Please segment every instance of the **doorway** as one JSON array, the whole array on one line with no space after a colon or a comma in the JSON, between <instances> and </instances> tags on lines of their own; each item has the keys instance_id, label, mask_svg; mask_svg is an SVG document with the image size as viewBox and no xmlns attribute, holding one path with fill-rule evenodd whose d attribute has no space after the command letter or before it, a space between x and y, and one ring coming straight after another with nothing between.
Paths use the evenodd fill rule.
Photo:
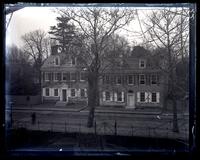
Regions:
<instances>
[{"instance_id":1,"label":"doorway","mask_svg":"<svg viewBox=\"0 0 200 160\"><path fill-rule=\"evenodd\" d=\"M67 99L67 90L66 89L62 89L62 101L65 101L66 103Z\"/></svg>"},{"instance_id":2,"label":"doorway","mask_svg":"<svg viewBox=\"0 0 200 160\"><path fill-rule=\"evenodd\" d=\"M128 108L132 108L135 109L135 98L134 93L128 93L127 96L127 106Z\"/></svg>"}]
</instances>

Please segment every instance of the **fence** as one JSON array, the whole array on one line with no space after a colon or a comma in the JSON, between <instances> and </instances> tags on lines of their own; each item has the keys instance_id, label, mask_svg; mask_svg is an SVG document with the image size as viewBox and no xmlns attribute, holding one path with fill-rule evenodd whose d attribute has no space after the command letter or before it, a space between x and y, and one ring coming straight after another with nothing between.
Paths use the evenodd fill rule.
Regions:
<instances>
[{"instance_id":1,"label":"fence","mask_svg":"<svg viewBox=\"0 0 200 160\"><path fill-rule=\"evenodd\" d=\"M6 99L9 103L9 101L15 103L13 104L24 105L31 105L40 104L41 102L41 96L39 95L32 96L26 95L19 96L17 95L6 95Z\"/></svg>"},{"instance_id":2,"label":"fence","mask_svg":"<svg viewBox=\"0 0 200 160\"><path fill-rule=\"evenodd\" d=\"M153 127L147 126L137 126L133 124L120 124L120 123L116 121L110 122L100 122L94 121L94 126L91 128L87 128L86 123L78 123L66 122L49 122L37 121L34 123L31 121L14 121L12 125L13 130L14 129L21 128L25 128L29 130L48 131L54 132L75 133L88 133L96 135L110 135L119 136L117 135L124 136L139 136L146 137L167 138L176 138L186 140L188 140L189 134L187 121L182 122L182 124L179 124L179 133L174 133L172 130L172 120L167 120L169 121L160 124Z\"/></svg>"}]
</instances>

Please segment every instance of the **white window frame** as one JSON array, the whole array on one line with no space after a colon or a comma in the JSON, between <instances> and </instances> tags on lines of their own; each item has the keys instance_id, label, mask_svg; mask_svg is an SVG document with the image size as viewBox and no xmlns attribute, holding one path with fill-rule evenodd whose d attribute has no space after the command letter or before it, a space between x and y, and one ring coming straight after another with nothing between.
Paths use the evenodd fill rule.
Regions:
<instances>
[{"instance_id":1,"label":"white window frame","mask_svg":"<svg viewBox=\"0 0 200 160\"><path fill-rule=\"evenodd\" d=\"M54 81L58 81L60 80L56 79L57 77L58 79L57 74L60 72L54 72Z\"/></svg>"},{"instance_id":2,"label":"white window frame","mask_svg":"<svg viewBox=\"0 0 200 160\"><path fill-rule=\"evenodd\" d=\"M81 98L85 98L86 96L86 90L83 88L81 88L80 91L80 96ZM84 96L81 96L82 91L81 93L82 90L84 94Z\"/></svg>"},{"instance_id":3,"label":"white window frame","mask_svg":"<svg viewBox=\"0 0 200 160\"><path fill-rule=\"evenodd\" d=\"M156 94L156 101L155 102L151 101L151 103L160 103L160 92L153 92L152 91L152 96L153 94L154 93ZM152 97L153 100L153 96Z\"/></svg>"},{"instance_id":4,"label":"white window frame","mask_svg":"<svg viewBox=\"0 0 200 160\"><path fill-rule=\"evenodd\" d=\"M71 57L71 62L71 66L75 66L76 64L76 57ZM75 64L72 63L73 62L73 58L74 58Z\"/></svg>"},{"instance_id":5,"label":"white window frame","mask_svg":"<svg viewBox=\"0 0 200 160\"><path fill-rule=\"evenodd\" d=\"M70 81L74 81L72 82L76 81L76 73L74 72L70 72ZM72 79L72 74L75 74L75 80Z\"/></svg>"},{"instance_id":6,"label":"white window frame","mask_svg":"<svg viewBox=\"0 0 200 160\"><path fill-rule=\"evenodd\" d=\"M145 74L140 74L139 77L139 84L141 85L145 85L146 83L145 78ZM144 76L144 84L141 84L141 76Z\"/></svg>"},{"instance_id":7,"label":"white window frame","mask_svg":"<svg viewBox=\"0 0 200 160\"><path fill-rule=\"evenodd\" d=\"M139 68L142 69L146 68L146 60L142 59L140 59L139 62ZM142 62L144 63L144 66L141 66Z\"/></svg>"},{"instance_id":8,"label":"white window frame","mask_svg":"<svg viewBox=\"0 0 200 160\"><path fill-rule=\"evenodd\" d=\"M151 77L151 82L152 85L156 85L157 84L157 75L156 74L152 74ZM153 81L153 76L155 76L155 81L156 83L154 84L152 83Z\"/></svg>"},{"instance_id":9,"label":"white window frame","mask_svg":"<svg viewBox=\"0 0 200 160\"><path fill-rule=\"evenodd\" d=\"M51 78L49 79L48 80L49 76L47 75L52 73L50 72L45 72L45 81L48 81L46 82L50 81Z\"/></svg>"},{"instance_id":10,"label":"white window frame","mask_svg":"<svg viewBox=\"0 0 200 160\"><path fill-rule=\"evenodd\" d=\"M53 63L57 66L61 65L60 64L60 60L59 57L57 57L54 59L55 63ZM56 58L58 60L58 64L56 64Z\"/></svg>"},{"instance_id":11,"label":"white window frame","mask_svg":"<svg viewBox=\"0 0 200 160\"><path fill-rule=\"evenodd\" d=\"M139 94L140 98L140 103L146 103L146 96L145 98L146 93L145 95L146 92L139 92L140 96ZM141 94L144 93L144 101L141 101L141 96L142 98Z\"/></svg>"},{"instance_id":12,"label":"white window frame","mask_svg":"<svg viewBox=\"0 0 200 160\"><path fill-rule=\"evenodd\" d=\"M57 88L53 88L53 95L54 97L58 97L59 96L59 89ZM58 95L55 95L55 90L57 90L58 92L57 91Z\"/></svg>"},{"instance_id":13,"label":"white window frame","mask_svg":"<svg viewBox=\"0 0 200 160\"><path fill-rule=\"evenodd\" d=\"M132 75L128 75L128 80L127 78L128 84L129 85L134 85L134 76ZM129 76L133 77L132 78L132 83L129 83Z\"/></svg>"},{"instance_id":14,"label":"white window frame","mask_svg":"<svg viewBox=\"0 0 200 160\"><path fill-rule=\"evenodd\" d=\"M70 95L70 97L76 97L76 89L75 88L71 88ZM72 90L74 90L74 96L72 96Z\"/></svg>"},{"instance_id":15,"label":"white window frame","mask_svg":"<svg viewBox=\"0 0 200 160\"><path fill-rule=\"evenodd\" d=\"M120 75L116 76L116 83L117 85L121 85L122 83L122 77L123 76ZM118 79L120 76L121 83L118 83Z\"/></svg>"},{"instance_id":16,"label":"white window frame","mask_svg":"<svg viewBox=\"0 0 200 160\"><path fill-rule=\"evenodd\" d=\"M86 73L82 72L80 72L80 77L80 81L84 82L85 80L86 79L81 79L83 77L81 75ZM86 75L84 75L84 76L85 76Z\"/></svg>"},{"instance_id":17,"label":"white window frame","mask_svg":"<svg viewBox=\"0 0 200 160\"><path fill-rule=\"evenodd\" d=\"M116 92L115 95L115 101L118 102L124 102L124 92ZM121 95L121 101L118 100L118 94L116 93L120 93Z\"/></svg>"},{"instance_id":18,"label":"white window frame","mask_svg":"<svg viewBox=\"0 0 200 160\"><path fill-rule=\"evenodd\" d=\"M62 81L67 81L63 79L64 76L63 75L68 73L62 72Z\"/></svg>"},{"instance_id":19,"label":"white window frame","mask_svg":"<svg viewBox=\"0 0 200 160\"><path fill-rule=\"evenodd\" d=\"M111 92L109 91L105 91L105 101L111 101ZM107 93L109 93L109 99L107 99L106 94Z\"/></svg>"},{"instance_id":20,"label":"white window frame","mask_svg":"<svg viewBox=\"0 0 200 160\"><path fill-rule=\"evenodd\" d=\"M51 88L45 88L45 94L46 97L50 97L50 89ZM46 90L48 89L49 91L49 95L46 94L47 93Z\"/></svg>"}]
</instances>

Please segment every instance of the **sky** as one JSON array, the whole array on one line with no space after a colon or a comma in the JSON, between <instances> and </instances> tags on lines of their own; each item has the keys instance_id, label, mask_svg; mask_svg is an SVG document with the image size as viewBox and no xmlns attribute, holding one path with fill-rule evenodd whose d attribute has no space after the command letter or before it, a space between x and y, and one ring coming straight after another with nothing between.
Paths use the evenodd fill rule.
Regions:
<instances>
[{"instance_id":1,"label":"sky","mask_svg":"<svg viewBox=\"0 0 200 160\"><path fill-rule=\"evenodd\" d=\"M23 47L23 42L21 38L23 34L39 29L43 30L48 33L50 26L56 25L56 18L58 15L54 12L52 11L56 8L54 7L26 7L24 8L14 12L10 21L9 25L6 30L6 46L9 46L13 44L17 45L19 48ZM121 30L117 33L120 35L124 36L128 41L130 45L134 44L138 44L142 42L142 39L136 35L139 35L134 32L140 32L141 34L141 30L137 17L135 17L135 18L126 29L130 30L129 31ZM138 13L141 21L145 19L145 15L149 13L153 9L155 10L155 8L150 8L152 9L146 8L140 8L142 7L138 8ZM10 14L6 16L6 21L9 21L8 20L11 15L12 14ZM143 28L144 32L145 30L144 25ZM161 8L156 8L157 9L163 9Z\"/></svg>"},{"instance_id":2,"label":"sky","mask_svg":"<svg viewBox=\"0 0 200 160\"><path fill-rule=\"evenodd\" d=\"M45 30L43 31L48 32L50 28L50 26L56 25L56 20L57 14L52 10L56 8L50 7L26 7L24 8L14 12L10 21L9 25L6 30L6 45L9 46L13 44L17 45L18 47L22 47L23 45L23 41L21 40L21 36L31 31L38 29ZM118 34L123 36L128 39L128 40L130 44L137 39L138 42L141 41L132 34L132 32L128 32L124 30L122 30L118 32ZM136 18L127 28L127 29L131 31L135 31L139 32L140 30L139 24ZM6 20L8 21L9 17L10 19L11 14L10 14L6 16Z\"/></svg>"}]
</instances>

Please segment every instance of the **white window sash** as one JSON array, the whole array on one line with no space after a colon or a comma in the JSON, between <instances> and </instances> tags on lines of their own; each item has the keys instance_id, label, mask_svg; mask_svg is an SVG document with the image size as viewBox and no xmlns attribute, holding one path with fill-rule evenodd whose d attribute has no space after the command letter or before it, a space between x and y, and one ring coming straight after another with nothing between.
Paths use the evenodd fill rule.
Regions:
<instances>
[{"instance_id":1,"label":"white window sash","mask_svg":"<svg viewBox=\"0 0 200 160\"><path fill-rule=\"evenodd\" d=\"M104 101L106 101L106 97L105 92L105 91L102 92L103 100Z\"/></svg>"},{"instance_id":2,"label":"white window sash","mask_svg":"<svg viewBox=\"0 0 200 160\"><path fill-rule=\"evenodd\" d=\"M156 102L159 103L160 103L160 93L158 92L156 92Z\"/></svg>"},{"instance_id":3,"label":"white window sash","mask_svg":"<svg viewBox=\"0 0 200 160\"><path fill-rule=\"evenodd\" d=\"M140 92L137 92L137 102L140 102Z\"/></svg>"}]
</instances>

